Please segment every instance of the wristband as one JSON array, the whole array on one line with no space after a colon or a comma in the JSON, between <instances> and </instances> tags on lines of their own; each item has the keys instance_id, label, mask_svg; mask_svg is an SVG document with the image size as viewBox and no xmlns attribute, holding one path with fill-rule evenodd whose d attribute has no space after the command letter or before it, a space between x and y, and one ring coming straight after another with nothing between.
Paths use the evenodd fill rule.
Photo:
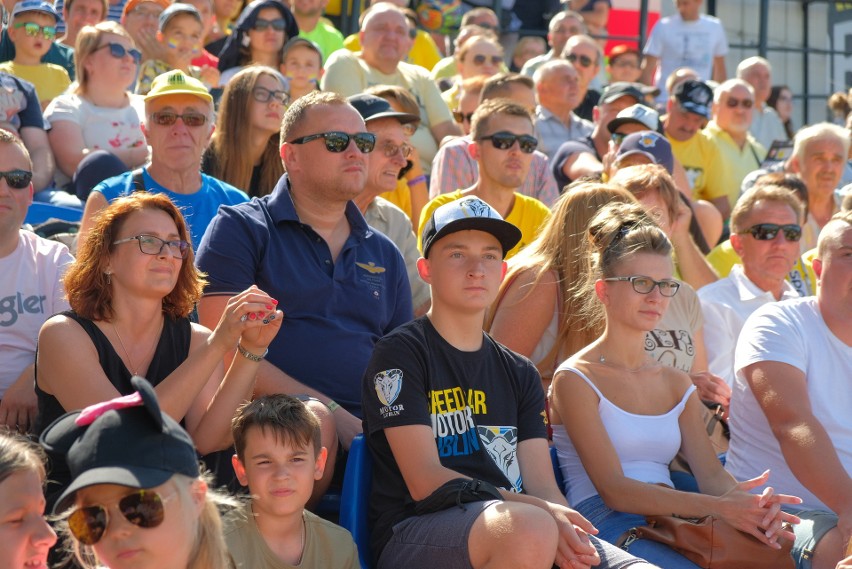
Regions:
<instances>
[{"instance_id":1,"label":"wristband","mask_svg":"<svg viewBox=\"0 0 852 569\"><path fill-rule=\"evenodd\" d=\"M243 347L239 341L237 347L240 354L247 359L256 362L261 362L268 353L268 349L265 350L263 354L259 355L250 352Z\"/></svg>"},{"instance_id":2,"label":"wristband","mask_svg":"<svg viewBox=\"0 0 852 569\"><path fill-rule=\"evenodd\" d=\"M330 402L326 403L326 406L330 411L333 414L336 410L340 408L339 404L333 400L329 400L329 401Z\"/></svg>"},{"instance_id":3,"label":"wristband","mask_svg":"<svg viewBox=\"0 0 852 569\"><path fill-rule=\"evenodd\" d=\"M416 177L409 180L408 180L407 184L409 187L420 183L425 183L426 181L426 176L422 174L421 175Z\"/></svg>"}]
</instances>

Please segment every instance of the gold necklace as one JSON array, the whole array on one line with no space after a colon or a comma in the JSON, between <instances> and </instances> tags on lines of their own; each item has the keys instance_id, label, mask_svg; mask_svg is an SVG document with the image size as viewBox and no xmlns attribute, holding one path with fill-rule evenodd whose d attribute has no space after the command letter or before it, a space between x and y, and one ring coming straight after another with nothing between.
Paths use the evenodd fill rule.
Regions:
<instances>
[{"instance_id":1,"label":"gold necklace","mask_svg":"<svg viewBox=\"0 0 852 569\"><path fill-rule=\"evenodd\" d=\"M129 366L128 368L132 375L138 375L136 366L133 361L113 321L110 321L111 325L119 341L121 347L127 359ZM155 339L152 346L146 355L146 359L151 353L155 349L162 331L162 322L160 332Z\"/></svg>"}]
</instances>

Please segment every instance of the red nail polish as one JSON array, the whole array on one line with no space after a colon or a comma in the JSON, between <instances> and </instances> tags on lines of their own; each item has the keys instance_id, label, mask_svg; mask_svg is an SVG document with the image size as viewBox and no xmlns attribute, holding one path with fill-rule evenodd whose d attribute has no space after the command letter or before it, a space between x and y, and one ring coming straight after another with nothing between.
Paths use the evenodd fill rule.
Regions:
<instances>
[{"instance_id":1,"label":"red nail polish","mask_svg":"<svg viewBox=\"0 0 852 569\"><path fill-rule=\"evenodd\" d=\"M250 315L250 319L255 321L256 317L255 313L251 313Z\"/></svg>"},{"instance_id":2,"label":"red nail polish","mask_svg":"<svg viewBox=\"0 0 852 569\"><path fill-rule=\"evenodd\" d=\"M265 306L267 310L270 310L274 307L271 305L267 305Z\"/></svg>"},{"instance_id":3,"label":"red nail polish","mask_svg":"<svg viewBox=\"0 0 852 569\"><path fill-rule=\"evenodd\" d=\"M272 303L277 305L278 303L278 301L274 299L273 298Z\"/></svg>"}]
</instances>

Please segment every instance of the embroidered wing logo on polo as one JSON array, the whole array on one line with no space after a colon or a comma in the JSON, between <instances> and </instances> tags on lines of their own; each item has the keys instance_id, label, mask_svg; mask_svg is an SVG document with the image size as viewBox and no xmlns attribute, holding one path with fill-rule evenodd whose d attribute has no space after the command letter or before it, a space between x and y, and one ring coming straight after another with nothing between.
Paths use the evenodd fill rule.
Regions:
<instances>
[{"instance_id":1,"label":"embroidered wing logo on polo","mask_svg":"<svg viewBox=\"0 0 852 569\"><path fill-rule=\"evenodd\" d=\"M490 207L483 201L477 198L467 198L462 203L462 208L465 212L466 217L489 217Z\"/></svg>"},{"instance_id":2,"label":"embroidered wing logo on polo","mask_svg":"<svg viewBox=\"0 0 852 569\"><path fill-rule=\"evenodd\" d=\"M364 263L356 262L355 265L361 268L372 274L380 274L385 272L387 268L377 266L374 262L370 261L371 262Z\"/></svg>"},{"instance_id":3,"label":"embroidered wing logo on polo","mask_svg":"<svg viewBox=\"0 0 852 569\"><path fill-rule=\"evenodd\" d=\"M403 372L399 369L393 369L380 372L374 376L375 389L380 401L386 406L391 406L395 401L399 395L401 390L403 376Z\"/></svg>"}]
</instances>

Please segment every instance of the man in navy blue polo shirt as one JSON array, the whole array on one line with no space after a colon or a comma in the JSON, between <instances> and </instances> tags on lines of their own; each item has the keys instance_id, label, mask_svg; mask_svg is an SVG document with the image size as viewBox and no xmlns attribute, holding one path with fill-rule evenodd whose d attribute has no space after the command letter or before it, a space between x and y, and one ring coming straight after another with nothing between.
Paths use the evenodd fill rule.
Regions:
<instances>
[{"instance_id":1,"label":"man in navy blue polo shirt","mask_svg":"<svg viewBox=\"0 0 852 569\"><path fill-rule=\"evenodd\" d=\"M329 465L339 442L346 448L361 429L360 382L377 340L413 316L410 288L404 260L396 246L384 235L371 229L352 200L365 189L368 154L375 147L375 135L367 132L362 116L338 94L315 92L295 101L283 118L280 153L287 171L270 195L243 204L221 207L202 239L197 258L198 267L208 274L209 284L199 305L200 322L207 325L218 321L232 293L255 283L277 300L285 315L282 328L258 374L256 393L306 394L326 404L319 414L323 427L323 445L329 449ZM334 468L328 465L326 479Z\"/></svg>"}]
</instances>

